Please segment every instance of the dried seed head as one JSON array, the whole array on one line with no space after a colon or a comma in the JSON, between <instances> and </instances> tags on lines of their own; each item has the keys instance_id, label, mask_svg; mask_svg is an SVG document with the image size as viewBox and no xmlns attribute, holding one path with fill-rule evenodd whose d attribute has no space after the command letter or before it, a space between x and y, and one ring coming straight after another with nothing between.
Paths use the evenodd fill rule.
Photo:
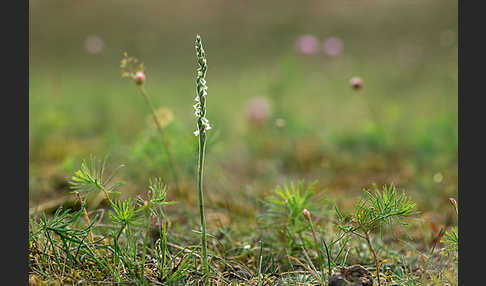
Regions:
<instances>
[{"instance_id":1,"label":"dried seed head","mask_svg":"<svg viewBox=\"0 0 486 286\"><path fill-rule=\"evenodd\" d=\"M123 78L127 77L133 79L138 86L140 86L144 84L146 77L144 71L144 64L139 62L139 60L133 57L127 56L129 55L125 52L122 59L120 63L120 67L122 72L121 74Z\"/></svg>"}]
</instances>

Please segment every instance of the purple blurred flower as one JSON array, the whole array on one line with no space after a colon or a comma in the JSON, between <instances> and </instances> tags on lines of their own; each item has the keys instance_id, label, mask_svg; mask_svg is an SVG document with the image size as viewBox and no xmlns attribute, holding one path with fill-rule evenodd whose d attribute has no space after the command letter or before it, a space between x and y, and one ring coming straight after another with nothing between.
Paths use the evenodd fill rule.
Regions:
<instances>
[{"instance_id":1,"label":"purple blurred flower","mask_svg":"<svg viewBox=\"0 0 486 286\"><path fill-rule=\"evenodd\" d=\"M95 35L92 35L87 37L84 43L84 47L87 52L91 54L98 54L102 52L104 44L100 37Z\"/></svg>"},{"instance_id":2,"label":"purple blurred flower","mask_svg":"<svg viewBox=\"0 0 486 286\"><path fill-rule=\"evenodd\" d=\"M266 98L262 97L253 97L248 104L246 108L246 114L247 118L250 122L259 123L263 121L269 117L271 111L270 108L270 104Z\"/></svg>"},{"instance_id":3,"label":"purple blurred flower","mask_svg":"<svg viewBox=\"0 0 486 286\"><path fill-rule=\"evenodd\" d=\"M324 53L328 56L335 57L340 55L343 49L343 42L340 38L334 37L329 37L324 41L323 45L323 49Z\"/></svg>"},{"instance_id":4,"label":"purple blurred flower","mask_svg":"<svg viewBox=\"0 0 486 286\"><path fill-rule=\"evenodd\" d=\"M313 54L317 52L319 43L316 37L312 35L303 35L298 38L297 43L297 51L301 53L307 55Z\"/></svg>"}]
</instances>

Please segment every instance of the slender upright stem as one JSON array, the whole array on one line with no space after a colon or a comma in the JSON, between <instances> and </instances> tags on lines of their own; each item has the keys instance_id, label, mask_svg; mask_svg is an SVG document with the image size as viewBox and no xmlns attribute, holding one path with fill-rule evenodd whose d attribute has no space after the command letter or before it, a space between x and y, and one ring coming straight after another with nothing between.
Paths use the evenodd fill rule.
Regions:
<instances>
[{"instance_id":1,"label":"slender upright stem","mask_svg":"<svg viewBox=\"0 0 486 286\"><path fill-rule=\"evenodd\" d=\"M316 233L311 219L308 219L310 226L311 226L311 230L316 247L316 249L319 245ZM323 261L321 257L320 251L318 251L319 257L320 261L321 259L320 263L323 263ZM317 250L319 250L318 248Z\"/></svg>"},{"instance_id":2,"label":"slender upright stem","mask_svg":"<svg viewBox=\"0 0 486 286\"><path fill-rule=\"evenodd\" d=\"M327 259L328 263L328 280L331 276L331 260L329 250L327 245L325 241L326 240L322 240L325 248L326 250Z\"/></svg>"},{"instance_id":3,"label":"slender upright stem","mask_svg":"<svg viewBox=\"0 0 486 286\"><path fill-rule=\"evenodd\" d=\"M141 268L141 272L140 275L141 275L140 279L142 280L146 279L144 277L144 275L145 258L147 246L147 242L150 228L150 216L146 215L146 225L143 243L142 258Z\"/></svg>"},{"instance_id":4,"label":"slender upright stem","mask_svg":"<svg viewBox=\"0 0 486 286\"><path fill-rule=\"evenodd\" d=\"M89 216L83 202L81 195L78 193L76 193L78 199L81 205L81 207L83 210L84 216L87 222L88 227L89 226L91 225L91 220L90 222ZM90 241L93 242L94 242L94 238L91 229L89 232Z\"/></svg>"},{"instance_id":5,"label":"slender upright stem","mask_svg":"<svg viewBox=\"0 0 486 286\"><path fill-rule=\"evenodd\" d=\"M203 171L205 154L206 136L206 131L212 129L206 116L206 104L207 88L205 78L207 70L207 62L201 39L199 35L197 35L195 44L197 60L199 66L197 70L196 85L196 95L194 108L197 121L197 128L194 134L199 137L198 177L197 180L198 190L201 228L201 249L202 269L205 274L209 274L209 269L207 253L206 231L206 227L204 211L203 182Z\"/></svg>"},{"instance_id":6,"label":"slender upright stem","mask_svg":"<svg viewBox=\"0 0 486 286\"><path fill-rule=\"evenodd\" d=\"M318 243L317 235L312 222L312 219L308 218L309 224L310 224L313 237L316 247L316 249L318 253L321 270L322 274L324 274L324 265L323 267L324 261L321 251L319 241ZM331 273L329 253L327 249L327 246L324 241L328 258L328 266L329 278L331 274Z\"/></svg>"},{"instance_id":7,"label":"slender upright stem","mask_svg":"<svg viewBox=\"0 0 486 286\"><path fill-rule=\"evenodd\" d=\"M113 201L110 197L107 190L106 189L102 184L96 183L96 187L101 190L102 190L106 197L112 207L115 205Z\"/></svg>"},{"instance_id":8,"label":"slender upright stem","mask_svg":"<svg viewBox=\"0 0 486 286\"><path fill-rule=\"evenodd\" d=\"M120 230L118 232L116 236L116 241L118 241L120 236L125 228L126 226L126 224L124 224Z\"/></svg>"},{"instance_id":9,"label":"slender upright stem","mask_svg":"<svg viewBox=\"0 0 486 286\"><path fill-rule=\"evenodd\" d=\"M173 174L175 187L176 191L179 196L181 195L181 192L179 188L179 184L178 175L177 171L173 162L172 155L169 149L167 136L158 119L156 115L155 110L151 101L143 85L138 88L139 89L145 100L150 109L153 118L157 128L162 138L162 143L165 150L167 154L169 166Z\"/></svg>"},{"instance_id":10,"label":"slender upright stem","mask_svg":"<svg viewBox=\"0 0 486 286\"><path fill-rule=\"evenodd\" d=\"M259 241L260 249L258 265L258 286L261 286L263 281L261 280L262 276L261 271L262 273L262 268L263 250L263 244L262 240Z\"/></svg>"},{"instance_id":11,"label":"slender upright stem","mask_svg":"<svg viewBox=\"0 0 486 286\"><path fill-rule=\"evenodd\" d=\"M374 257L375 264L376 268L376 273L378 284L378 286L381 286L380 277L379 262L375 251L371 242L370 235L369 237L369 232L366 232L365 235L367 243Z\"/></svg>"},{"instance_id":12,"label":"slender upright stem","mask_svg":"<svg viewBox=\"0 0 486 286\"><path fill-rule=\"evenodd\" d=\"M199 135L199 149L198 172L198 178L197 176L198 183L198 187L199 209L200 213L201 233L201 240L202 256L201 254L202 262L202 269L205 274L209 272L208 260L207 255L206 228L205 216L204 209L203 183L203 173L205 154L205 133Z\"/></svg>"}]
</instances>

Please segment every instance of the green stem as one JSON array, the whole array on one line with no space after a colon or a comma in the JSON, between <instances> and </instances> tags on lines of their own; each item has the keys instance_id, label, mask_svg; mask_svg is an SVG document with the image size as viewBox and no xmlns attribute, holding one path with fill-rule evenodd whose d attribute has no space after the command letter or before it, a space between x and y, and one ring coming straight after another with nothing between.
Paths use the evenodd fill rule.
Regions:
<instances>
[{"instance_id":1,"label":"green stem","mask_svg":"<svg viewBox=\"0 0 486 286\"><path fill-rule=\"evenodd\" d=\"M125 228L126 226L126 224L124 224L120 230L118 232L116 236L116 241L118 241L120 236Z\"/></svg>"},{"instance_id":2,"label":"green stem","mask_svg":"<svg viewBox=\"0 0 486 286\"><path fill-rule=\"evenodd\" d=\"M261 239L259 242L260 246L260 250L258 266L258 286L261 286L263 281L262 280L262 273L261 275L262 269L262 262L263 256L262 258L263 252L263 243Z\"/></svg>"},{"instance_id":3,"label":"green stem","mask_svg":"<svg viewBox=\"0 0 486 286\"><path fill-rule=\"evenodd\" d=\"M76 195L81 205L82 210L83 208L83 213L88 226L88 228L91 224L91 220L90 222L89 216L86 209L81 196L79 193L76 193ZM89 230L89 237L91 242L94 242L94 238L93 234L91 230Z\"/></svg>"},{"instance_id":4,"label":"green stem","mask_svg":"<svg viewBox=\"0 0 486 286\"><path fill-rule=\"evenodd\" d=\"M173 162L172 155L169 149L168 142L168 140L164 131L156 115L155 110L149 97L143 86L139 88L146 102L150 109L153 118L157 128L162 138L162 143L167 155L168 159L169 166L173 174L175 187L178 196L181 196L181 192L179 186L178 174L174 164Z\"/></svg>"},{"instance_id":5,"label":"green stem","mask_svg":"<svg viewBox=\"0 0 486 286\"><path fill-rule=\"evenodd\" d=\"M206 229L205 215L204 210L203 183L203 170L205 155L205 133L200 131L199 138L199 149L198 172L198 186L199 208L200 213L201 233L201 244L202 252L201 256L202 262L202 270L205 274L209 273L209 270L207 254Z\"/></svg>"},{"instance_id":6,"label":"green stem","mask_svg":"<svg viewBox=\"0 0 486 286\"><path fill-rule=\"evenodd\" d=\"M378 284L378 286L381 286L380 277L380 270L379 263L376 252L375 251L371 242L371 240L368 232L366 232L365 235L368 246L369 246L374 258L376 269L376 273Z\"/></svg>"},{"instance_id":7,"label":"green stem","mask_svg":"<svg viewBox=\"0 0 486 286\"><path fill-rule=\"evenodd\" d=\"M331 275L331 262L329 250L325 241L326 240L322 240L323 243L326 250L327 259L328 263L328 276L330 279Z\"/></svg>"},{"instance_id":8,"label":"green stem","mask_svg":"<svg viewBox=\"0 0 486 286\"><path fill-rule=\"evenodd\" d=\"M141 275L140 279L143 280L144 280L144 274L145 258L147 246L147 242L150 228L150 216L146 216L146 227L145 231L143 244L142 259L141 271L140 275Z\"/></svg>"},{"instance_id":9,"label":"green stem","mask_svg":"<svg viewBox=\"0 0 486 286\"><path fill-rule=\"evenodd\" d=\"M161 250L162 262L160 266L159 264L159 277L162 278L163 276L166 263L166 259L167 243L167 230L168 226L167 221L165 225L164 225L161 220L160 222L162 226L161 229L161 234L162 238L161 243Z\"/></svg>"},{"instance_id":10,"label":"green stem","mask_svg":"<svg viewBox=\"0 0 486 286\"><path fill-rule=\"evenodd\" d=\"M319 262L321 270L322 276L324 275L324 260L322 256L322 251L321 253L320 245L317 238L316 232L313 225L312 220L313 219L308 218L309 224L310 224L312 233L316 248L317 253L318 251ZM330 276L330 262L328 266L329 268L329 278ZM327 247L326 245L326 249L327 251ZM329 260L329 257L328 258Z\"/></svg>"}]
</instances>

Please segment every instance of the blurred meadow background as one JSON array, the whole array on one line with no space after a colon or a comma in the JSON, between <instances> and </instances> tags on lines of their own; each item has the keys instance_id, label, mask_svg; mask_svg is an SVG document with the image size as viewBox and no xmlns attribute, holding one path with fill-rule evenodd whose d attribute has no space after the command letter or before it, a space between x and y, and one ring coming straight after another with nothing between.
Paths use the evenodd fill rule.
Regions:
<instances>
[{"instance_id":1,"label":"blurred meadow background","mask_svg":"<svg viewBox=\"0 0 486 286\"><path fill-rule=\"evenodd\" d=\"M29 127L29 196L31 213L41 206L58 206L71 198L68 182L82 160L91 154L101 157L108 155L108 169L125 164L116 175L128 183L122 188L122 196L127 197L145 192L149 177L161 176L169 187L169 198L180 203L167 208L170 213L178 213L182 203L196 213L197 199L195 176L197 141L194 135L195 58L194 40L197 33L202 36L208 59L208 117L213 127L208 137L205 185L208 228L229 227L250 233L261 208L260 201L278 185L303 179L307 182L318 181L316 191L329 197L345 209L357 201L364 187L395 183L415 200L425 226L424 235L431 239L436 236L441 226L456 224L456 218L447 198L457 196L458 135L457 118L458 70L457 1L448 0L408 1L371 0L311 1L124 1L45 1L31 0L30 5ZM171 174L148 108L133 82L121 76L120 62L124 52L144 62L147 78L145 87L155 106L163 116L171 150L179 172L182 194L176 194ZM196 215L179 217L181 225L190 225L198 221ZM354 76L362 80L362 88L354 89L349 83ZM87 207L93 208L102 203L94 198Z\"/></svg>"}]
</instances>

